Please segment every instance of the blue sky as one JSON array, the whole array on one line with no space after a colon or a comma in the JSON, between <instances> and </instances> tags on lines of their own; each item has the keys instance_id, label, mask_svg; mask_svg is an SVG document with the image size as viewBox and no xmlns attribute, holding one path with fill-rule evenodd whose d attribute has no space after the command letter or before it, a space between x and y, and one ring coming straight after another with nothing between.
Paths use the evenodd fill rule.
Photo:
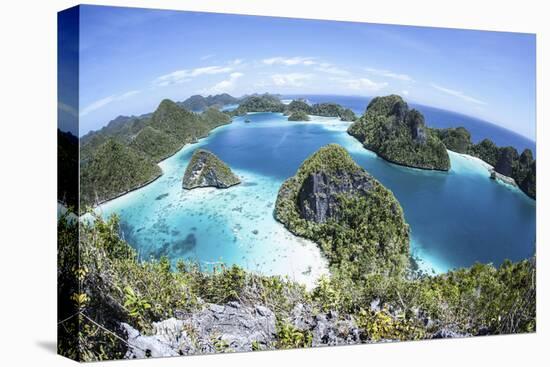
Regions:
<instances>
[{"instance_id":1,"label":"blue sky","mask_svg":"<svg viewBox=\"0 0 550 367\"><path fill-rule=\"evenodd\" d=\"M535 138L535 35L525 34L459 30L281 18L123 8L83 6L80 12L80 92L79 102L80 135L102 126L118 115L140 114L153 111L163 97L179 101L195 94L215 94L225 92L238 96L249 93L316 94L332 94L374 96L398 93L408 101L451 110L478 117L514 131L531 139ZM60 100L60 109L68 109Z\"/></svg>"}]
</instances>

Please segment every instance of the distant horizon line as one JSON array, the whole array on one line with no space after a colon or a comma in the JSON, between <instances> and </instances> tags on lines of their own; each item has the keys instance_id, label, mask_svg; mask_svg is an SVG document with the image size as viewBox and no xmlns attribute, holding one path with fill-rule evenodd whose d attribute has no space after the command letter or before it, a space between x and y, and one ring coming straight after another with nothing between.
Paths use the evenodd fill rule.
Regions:
<instances>
[{"instance_id":1,"label":"distant horizon line","mask_svg":"<svg viewBox=\"0 0 550 367\"><path fill-rule=\"evenodd\" d=\"M171 100L177 103L182 102L194 96L200 96L204 98L218 96L226 94L234 98L244 98L250 96L267 94L277 96L324 96L351 97L372 99L380 96L372 96L352 94L338 94L316 93L290 93L286 94L280 93L274 93L265 91L267 92L257 92L245 94L238 96L232 95L231 93L225 92L207 95L199 93L192 94L181 101L166 97L161 99L161 102L166 99ZM421 106L454 113L486 123L508 131L528 140L536 144L536 128L535 131L535 138L529 137L515 130L503 126L495 122L488 121L483 118L467 114L463 112L421 103L414 101L414 99L408 99L397 93L384 94L387 95L397 95L404 99L407 104ZM99 128L95 129L90 129L85 133L77 137L80 139L84 136L91 132L97 132L114 120L119 117L138 117L149 114L155 111L145 112L146 113L125 115L119 114L115 117L109 120Z\"/></svg>"}]
</instances>

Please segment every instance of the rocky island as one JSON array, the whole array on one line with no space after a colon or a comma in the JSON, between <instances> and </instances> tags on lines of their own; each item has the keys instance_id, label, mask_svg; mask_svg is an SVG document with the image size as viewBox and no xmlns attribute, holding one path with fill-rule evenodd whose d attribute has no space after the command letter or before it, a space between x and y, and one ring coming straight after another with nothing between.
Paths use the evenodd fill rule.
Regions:
<instances>
[{"instance_id":1,"label":"rocky island","mask_svg":"<svg viewBox=\"0 0 550 367\"><path fill-rule=\"evenodd\" d=\"M492 166L490 177L518 187L527 195L536 200L536 161L533 156L533 152L529 149L525 149L520 155L514 147L498 147L494 142L489 139L484 139L475 145L472 141L470 132L462 126L455 128L433 129L448 149L459 153L466 154L479 158Z\"/></svg>"},{"instance_id":2,"label":"rocky island","mask_svg":"<svg viewBox=\"0 0 550 367\"><path fill-rule=\"evenodd\" d=\"M368 149L373 151L383 158L393 163L415 168L446 171L450 170L450 160L445 146L438 136L425 125L424 118L420 112L414 109L410 109L400 96L391 95L383 97L376 97L369 104L363 116L349 127L348 133L356 138Z\"/></svg>"},{"instance_id":3,"label":"rocky island","mask_svg":"<svg viewBox=\"0 0 550 367\"><path fill-rule=\"evenodd\" d=\"M300 99L294 100L287 105L281 102L278 96L266 93L262 95L255 95L244 98L237 108L231 113L234 115L243 115L250 112L271 112L282 113L286 115L295 115L296 118L303 118L304 115L313 115L327 117L337 117L344 121L354 121L356 118L355 114L349 109L335 103L320 103L311 105ZM293 121L308 121L303 119Z\"/></svg>"},{"instance_id":4,"label":"rocky island","mask_svg":"<svg viewBox=\"0 0 550 367\"><path fill-rule=\"evenodd\" d=\"M337 117L344 121L354 121L356 117L352 110L335 103L319 103L310 105L303 100L297 99L299 100L294 100L286 106L284 114L289 115L293 115L298 113L303 114L320 116L327 117Z\"/></svg>"},{"instance_id":5,"label":"rocky island","mask_svg":"<svg viewBox=\"0 0 550 367\"><path fill-rule=\"evenodd\" d=\"M228 166L215 155L207 150L197 149L193 154L184 174L182 187L186 189L191 189L201 187L206 187L227 188L239 184L240 182L239 178L234 174Z\"/></svg>"},{"instance_id":6,"label":"rocky island","mask_svg":"<svg viewBox=\"0 0 550 367\"><path fill-rule=\"evenodd\" d=\"M409 249L409 228L404 218L402 208L391 191L387 189L361 167L355 163L347 151L339 145L331 144L320 149L303 162L295 175L284 182L279 191L275 208L275 217L294 234L311 239L318 244L332 265L343 266L355 276L359 277L370 272L401 273L407 265Z\"/></svg>"},{"instance_id":7,"label":"rocky island","mask_svg":"<svg viewBox=\"0 0 550 367\"><path fill-rule=\"evenodd\" d=\"M226 93L215 95L210 95L205 97L201 95L194 95L186 99L185 101L176 103L183 108L195 112L201 112L206 110L210 108L222 109L225 105L236 104L241 100Z\"/></svg>"},{"instance_id":8,"label":"rocky island","mask_svg":"<svg viewBox=\"0 0 550 367\"><path fill-rule=\"evenodd\" d=\"M266 94L248 96L242 100L237 108L231 112L232 115L237 116L243 115L250 112L277 112L282 113L285 109L285 105L280 101L279 97L271 94L265 93Z\"/></svg>"},{"instance_id":9,"label":"rocky island","mask_svg":"<svg viewBox=\"0 0 550 367\"><path fill-rule=\"evenodd\" d=\"M288 118L288 121L310 121L309 115L305 112L301 111L295 111L297 112L293 112Z\"/></svg>"}]
</instances>

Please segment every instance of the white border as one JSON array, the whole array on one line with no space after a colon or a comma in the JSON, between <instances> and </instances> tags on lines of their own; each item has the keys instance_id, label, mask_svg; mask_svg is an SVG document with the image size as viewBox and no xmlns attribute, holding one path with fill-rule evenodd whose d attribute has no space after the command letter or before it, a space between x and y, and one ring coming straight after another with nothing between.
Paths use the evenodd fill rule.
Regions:
<instances>
[{"instance_id":1,"label":"white border","mask_svg":"<svg viewBox=\"0 0 550 367\"><path fill-rule=\"evenodd\" d=\"M38 365L68 365L72 362L55 355L56 275L56 57L56 12L77 4L73 1L58 0L38 1L20 0L4 3L0 12L2 105L0 142L2 210L0 233L1 259L0 334L2 350L1 363L9 366L34 362ZM549 238L547 220L540 208L548 208L547 151L548 133L542 123L547 115L549 96L544 90L550 83L543 67L550 65L549 49L550 29L543 1L526 0L513 2L469 0L438 1L412 0L373 1L341 0L328 2L299 0L180 0L113 0L87 2L98 4L324 19L537 33L537 151L539 190L537 202L538 322L538 333L531 335L474 338L457 340L398 343L387 345L373 345L164 359L152 361L118 361L119 366L220 366L271 366L341 365L346 364L369 365L475 366L480 365L516 366L540 365L548 353L550 303L548 298L549 261L547 247Z\"/></svg>"}]
</instances>

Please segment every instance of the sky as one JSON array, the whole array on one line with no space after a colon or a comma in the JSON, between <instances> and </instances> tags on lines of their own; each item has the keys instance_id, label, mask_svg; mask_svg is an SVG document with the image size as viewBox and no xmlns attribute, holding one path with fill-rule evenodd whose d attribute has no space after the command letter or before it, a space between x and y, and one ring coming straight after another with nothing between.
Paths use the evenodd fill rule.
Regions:
<instances>
[{"instance_id":1,"label":"sky","mask_svg":"<svg viewBox=\"0 0 550 367\"><path fill-rule=\"evenodd\" d=\"M410 102L446 109L477 117L511 130L534 140L536 124L535 35L527 34L344 22L110 7L81 6L79 38L79 101L77 107L60 99L59 110L76 112L80 120L79 135L100 128L119 115L137 115L154 111L163 98L181 101L194 94L210 95L225 92L235 96L254 93L307 94L332 94L370 97L397 93Z\"/></svg>"}]
</instances>

